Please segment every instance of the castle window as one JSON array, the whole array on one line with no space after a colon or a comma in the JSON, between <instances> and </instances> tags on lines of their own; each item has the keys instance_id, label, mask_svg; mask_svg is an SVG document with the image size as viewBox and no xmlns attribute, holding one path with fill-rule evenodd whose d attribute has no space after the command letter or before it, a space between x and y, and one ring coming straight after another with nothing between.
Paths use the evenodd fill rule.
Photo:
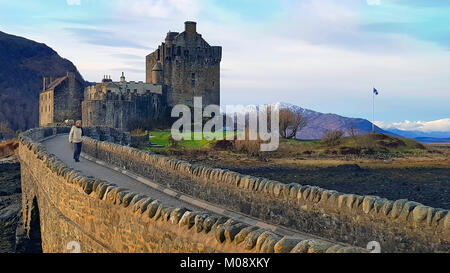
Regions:
<instances>
[{"instance_id":1,"label":"castle window","mask_svg":"<svg viewBox=\"0 0 450 273\"><path fill-rule=\"evenodd\" d=\"M192 79L195 79L195 73L192 73L191 76Z\"/></svg>"},{"instance_id":2,"label":"castle window","mask_svg":"<svg viewBox=\"0 0 450 273\"><path fill-rule=\"evenodd\" d=\"M194 78L191 82L191 86L194 87L195 87L195 80Z\"/></svg>"},{"instance_id":3,"label":"castle window","mask_svg":"<svg viewBox=\"0 0 450 273\"><path fill-rule=\"evenodd\" d=\"M212 85L214 88L215 84L215 81L212 81Z\"/></svg>"}]
</instances>

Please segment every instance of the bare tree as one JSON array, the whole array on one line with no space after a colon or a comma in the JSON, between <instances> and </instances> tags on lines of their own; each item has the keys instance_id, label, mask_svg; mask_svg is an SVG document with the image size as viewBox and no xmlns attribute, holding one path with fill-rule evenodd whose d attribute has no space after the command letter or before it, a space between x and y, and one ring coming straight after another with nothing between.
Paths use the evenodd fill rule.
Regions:
<instances>
[{"instance_id":1,"label":"bare tree","mask_svg":"<svg viewBox=\"0 0 450 273\"><path fill-rule=\"evenodd\" d=\"M288 139L293 138L295 138L296 134L300 131L307 125L307 121L305 117L298 111L294 111L290 109L281 109L279 112L279 123L280 121L279 128L281 137Z\"/></svg>"},{"instance_id":2,"label":"bare tree","mask_svg":"<svg viewBox=\"0 0 450 273\"><path fill-rule=\"evenodd\" d=\"M348 129L348 134L355 140L356 140L356 136L359 135L359 130L355 127L354 123L351 123Z\"/></svg>"},{"instance_id":3,"label":"bare tree","mask_svg":"<svg viewBox=\"0 0 450 273\"><path fill-rule=\"evenodd\" d=\"M341 140L344 134L345 133L339 130L326 130L324 135L321 140L321 143L329 147L336 146L341 143Z\"/></svg>"}]
</instances>

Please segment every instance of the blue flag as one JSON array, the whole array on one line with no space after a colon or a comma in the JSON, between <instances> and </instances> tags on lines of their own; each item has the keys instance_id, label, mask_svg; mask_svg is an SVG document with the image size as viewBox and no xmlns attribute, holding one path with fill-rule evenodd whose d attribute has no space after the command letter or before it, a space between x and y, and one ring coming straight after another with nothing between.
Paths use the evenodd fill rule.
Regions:
<instances>
[{"instance_id":1,"label":"blue flag","mask_svg":"<svg viewBox=\"0 0 450 273\"><path fill-rule=\"evenodd\" d=\"M377 89L373 88L373 93L376 95L378 95L378 93Z\"/></svg>"}]
</instances>

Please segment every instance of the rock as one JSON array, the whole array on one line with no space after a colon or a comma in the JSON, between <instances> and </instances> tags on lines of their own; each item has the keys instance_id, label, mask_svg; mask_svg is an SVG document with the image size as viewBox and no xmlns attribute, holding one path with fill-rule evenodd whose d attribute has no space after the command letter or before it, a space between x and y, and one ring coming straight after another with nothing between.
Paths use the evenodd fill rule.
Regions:
<instances>
[{"instance_id":1,"label":"rock","mask_svg":"<svg viewBox=\"0 0 450 273\"><path fill-rule=\"evenodd\" d=\"M373 207L375 202L376 198L375 196L365 196L362 203L363 207L363 212L367 214L368 214Z\"/></svg>"},{"instance_id":2,"label":"rock","mask_svg":"<svg viewBox=\"0 0 450 273\"><path fill-rule=\"evenodd\" d=\"M261 233L259 237L257 238L256 247L256 251L259 252L261 251L261 248L264 242L268 237L276 235L269 231L264 231L266 232Z\"/></svg>"},{"instance_id":3,"label":"rock","mask_svg":"<svg viewBox=\"0 0 450 273\"><path fill-rule=\"evenodd\" d=\"M277 253L288 253L298 244L300 240L299 239L284 237L274 245L274 252Z\"/></svg>"},{"instance_id":4,"label":"rock","mask_svg":"<svg viewBox=\"0 0 450 273\"><path fill-rule=\"evenodd\" d=\"M274 253L274 247L276 243L280 240L280 237L274 234L272 235L267 237L262 244L260 252L265 253Z\"/></svg>"},{"instance_id":5,"label":"rock","mask_svg":"<svg viewBox=\"0 0 450 273\"><path fill-rule=\"evenodd\" d=\"M381 209L381 213L382 213L386 216L390 213L393 207L393 202L389 200L384 203L382 208Z\"/></svg>"},{"instance_id":6,"label":"rock","mask_svg":"<svg viewBox=\"0 0 450 273\"><path fill-rule=\"evenodd\" d=\"M196 214L195 213L190 211L186 211L181 217L181 218L179 221L179 227L187 226L188 230L189 229L195 224L195 218Z\"/></svg>"},{"instance_id":7,"label":"rock","mask_svg":"<svg viewBox=\"0 0 450 273\"><path fill-rule=\"evenodd\" d=\"M429 208L430 210L431 208L426 206L420 205L419 205L415 207L412 212L414 222L417 223L419 223L426 219L428 212Z\"/></svg>"},{"instance_id":8,"label":"rock","mask_svg":"<svg viewBox=\"0 0 450 273\"><path fill-rule=\"evenodd\" d=\"M304 240L298 243L290 252L291 253L307 253L310 246L312 244L316 241L314 240L310 239L308 240Z\"/></svg>"},{"instance_id":9,"label":"rock","mask_svg":"<svg viewBox=\"0 0 450 273\"><path fill-rule=\"evenodd\" d=\"M450 230L450 212L448 211L447 210L447 214L444 219L444 228L447 229L447 233L449 228Z\"/></svg>"},{"instance_id":10,"label":"rock","mask_svg":"<svg viewBox=\"0 0 450 273\"><path fill-rule=\"evenodd\" d=\"M248 250L249 250L253 249L256 245L258 238L262 233L266 231L265 229L258 229L248 233L244 240L244 248Z\"/></svg>"},{"instance_id":11,"label":"rock","mask_svg":"<svg viewBox=\"0 0 450 273\"><path fill-rule=\"evenodd\" d=\"M407 219L410 213L416 206L421 205L420 203L412 201L407 201L404 206L400 215L401 218L405 220Z\"/></svg>"},{"instance_id":12,"label":"rock","mask_svg":"<svg viewBox=\"0 0 450 273\"><path fill-rule=\"evenodd\" d=\"M273 187L273 195L276 197L280 197L281 192L282 190L283 184L279 183L275 183L275 185Z\"/></svg>"},{"instance_id":13,"label":"rock","mask_svg":"<svg viewBox=\"0 0 450 273\"><path fill-rule=\"evenodd\" d=\"M301 189L302 199L306 201L307 201L311 190L311 187L309 186L303 186Z\"/></svg>"},{"instance_id":14,"label":"rock","mask_svg":"<svg viewBox=\"0 0 450 273\"><path fill-rule=\"evenodd\" d=\"M235 244L238 244L244 241L246 237L249 233L258 229L259 228L255 226L251 226L243 229L235 236L234 240Z\"/></svg>"},{"instance_id":15,"label":"rock","mask_svg":"<svg viewBox=\"0 0 450 273\"><path fill-rule=\"evenodd\" d=\"M211 232L215 232L215 228L216 229L218 225L223 224L230 220L229 218L225 217L219 217L219 219L213 224L211 228Z\"/></svg>"},{"instance_id":16,"label":"rock","mask_svg":"<svg viewBox=\"0 0 450 273\"><path fill-rule=\"evenodd\" d=\"M327 249L333 246L333 244L328 242L317 241L312 243L311 243L308 249L308 253L326 253Z\"/></svg>"},{"instance_id":17,"label":"rock","mask_svg":"<svg viewBox=\"0 0 450 273\"><path fill-rule=\"evenodd\" d=\"M194 221L194 228L198 234L199 233L203 230L203 222L207 217L207 215L203 214L199 214L195 216Z\"/></svg>"},{"instance_id":18,"label":"rock","mask_svg":"<svg viewBox=\"0 0 450 273\"><path fill-rule=\"evenodd\" d=\"M234 240L236 235L244 228L248 226L242 223L238 223L234 225L229 225L225 226L224 235L226 239L227 242L230 243Z\"/></svg>"},{"instance_id":19,"label":"rock","mask_svg":"<svg viewBox=\"0 0 450 273\"><path fill-rule=\"evenodd\" d=\"M295 183L293 183L291 189L290 187L289 197L291 200L295 200L297 199L298 191L300 187L300 185Z\"/></svg>"},{"instance_id":20,"label":"rock","mask_svg":"<svg viewBox=\"0 0 450 273\"><path fill-rule=\"evenodd\" d=\"M138 194L133 192L129 192L129 193L125 195L122 201L122 206L127 207L131 204L130 203L137 194L138 196Z\"/></svg>"},{"instance_id":21,"label":"rock","mask_svg":"<svg viewBox=\"0 0 450 273\"><path fill-rule=\"evenodd\" d=\"M136 204L137 210L138 212L142 214L143 213L146 211L149 204L154 201L153 199L149 198L145 198L141 200L140 199L139 204Z\"/></svg>"},{"instance_id":22,"label":"rock","mask_svg":"<svg viewBox=\"0 0 450 273\"><path fill-rule=\"evenodd\" d=\"M391 211L391 215L390 213L391 218L395 219L399 217L403 209L403 207L406 203L409 200L403 199L399 199L394 202Z\"/></svg>"},{"instance_id":23,"label":"rock","mask_svg":"<svg viewBox=\"0 0 450 273\"><path fill-rule=\"evenodd\" d=\"M187 210L186 208L175 208L171 213L169 219L170 223L174 224L178 224L181 218Z\"/></svg>"},{"instance_id":24,"label":"rock","mask_svg":"<svg viewBox=\"0 0 450 273\"><path fill-rule=\"evenodd\" d=\"M155 200L151 202L147 208L147 214L149 218L153 218L158 210L162 205L160 201L159 200Z\"/></svg>"},{"instance_id":25,"label":"rock","mask_svg":"<svg viewBox=\"0 0 450 273\"><path fill-rule=\"evenodd\" d=\"M376 198L374 204L374 209L376 213L380 213L384 205L384 203L388 201L387 199L383 198Z\"/></svg>"},{"instance_id":26,"label":"rock","mask_svg":"<svg viewBox=\"0 0 450 273\"><path fill-rule=\"evenodd\" d=\"M210 232L212 227L216 222L219 219L217 218L219 217L210 215L203 221L203 229L205 232L206 233Z\"/></svg>"},{"instance_id":27,"label":"rock","mask_svg":"<svg viewBox=\"0 0 450 273\"><path fill-rule=\"evenodd\" d=\"M224 224L219 224L215 230L215 237L218 242L223 243L225 240L226 239L224 234L225 230Z\"/></svg>"}]
</instances>

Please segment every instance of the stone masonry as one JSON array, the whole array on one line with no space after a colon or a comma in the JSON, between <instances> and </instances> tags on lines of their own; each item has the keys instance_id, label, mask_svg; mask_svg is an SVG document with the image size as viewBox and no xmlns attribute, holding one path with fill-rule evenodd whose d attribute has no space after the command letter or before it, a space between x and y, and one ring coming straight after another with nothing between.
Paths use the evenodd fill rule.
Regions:
<instances>
[{"instance_id":1,"label":"stone masonry","mask_svg":"<svg viewBox=\"0 0 450 273\"><path fill-rule=\"evenodd\" d=\"M151 119L155 120L163 118L167 111L163 94L163 86L155 84L131 81L127 82L123 73L120 82L113 82L110 78L106 77L98 84L87 87L85 91L85 97L82 103L82 118L84 126L106 126L119 129L125 131L129 129L129 122L135 119L143 119L141 120Z\"/></svg>"},{"instance_id":2,"label":"stone masonry","mask_svg":"<svg viewBox=\"0 0 450 273\"><path fill-rule=\"evenodd\" d=\"M86 176L69 167L55 156L47 152L45 147L39 143L41 139L69 131L71 127L49 127L28 130L20 136L19 156L21 160L22 182L23 224L26 236L41 241L43 252L70 252L69 242L78 242L82 253L91 252L219 252L242 253L247 252L284 253L288 252L333 253L364 252L363 249L325 241L319 239L309 240L294 239L286 237L281 238L267 229L246 225L238 221L203 211L191 211L185 208L170 207L151 197L124 189L105 181ZM124 141L124 136L114 131L103 128L89 128L88 134L113 141ZM86 143L91 143L95 139L85 138ZM94 151L98 144L87 148Z\"/></svg>"},{"instance_id":3,"label":"stone masonry","mask_svg":"<svg viewBox=\"0 0 450 273\"><path fill-rule=\"evenodd\" d=\"M81 102L83 98L84 81L76 77L76 74L72 72L67 72L66 76L58 78L52 78L44 77L43 80L43 89L40 94L39 103L39 125L42 127L62 123L65 119L70 119L74 120L81 119Z\"/></svg>"},{"instance_id":4,"label":"stone masonry","mask_svg":"<svg viewBox=\"0 0 450 273\"><path fill-rule=\"evenodd\" d=\"M170 108L177 104L183 104L193 107L193 96L202 96L204 105L215 104L220 106L220 65L222 54L222 48L219 46L210 46L196 30L196 23L191 21L185 22L185 31L180 33L176 32L168 32L165 41L152 53L146 56L146 83L164 84L167 94L167 103Z\"/></svg>"}]
</instances>

